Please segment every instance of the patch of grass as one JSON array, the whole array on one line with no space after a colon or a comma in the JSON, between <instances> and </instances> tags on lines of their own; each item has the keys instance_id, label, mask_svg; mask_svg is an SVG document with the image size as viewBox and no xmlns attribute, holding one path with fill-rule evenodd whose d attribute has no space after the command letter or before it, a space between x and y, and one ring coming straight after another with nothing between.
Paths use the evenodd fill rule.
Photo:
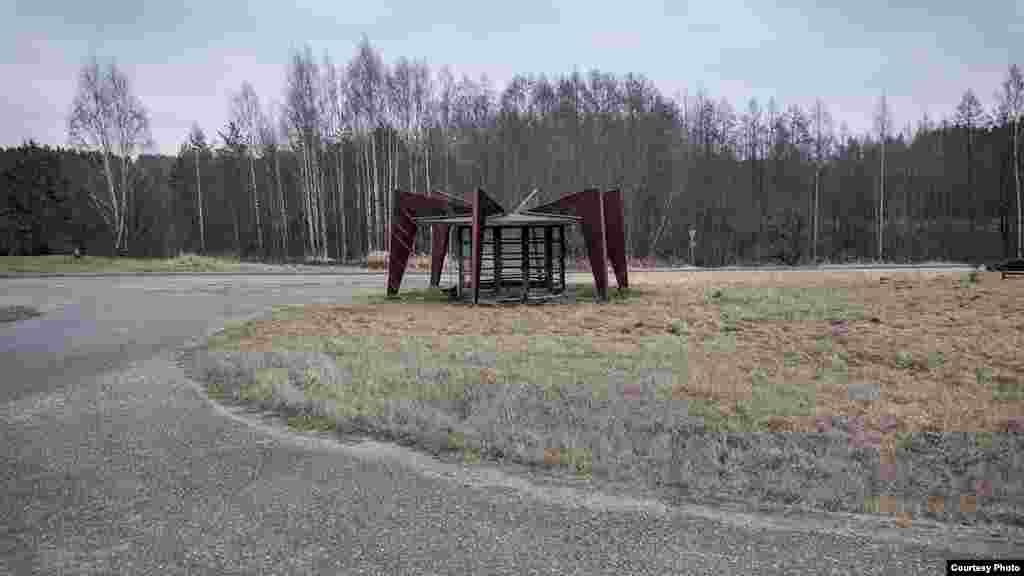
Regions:
<instances>
[{"instance_id":1,"label":"patch of grass","mask_svg":"<svg viewBox=\"0 0 1024 576\"><path fill-rule=\"evenodd\" d=\"M288 382L288 373L287 369L279 368L263 368L255 371L254 376L254 381L242 385L239 391L239 399L245 401L266 403L271 401L274 397L274 389L275 385L284 384Z\"/></svg>"},{"instance_id":2,"label":"patch of grass","mask_svg":"<svg viewBox=\"0 0 1024 576\"><path fill-rule=\"evenodd\" d=\"M821 382L827 384L844 384L848 382L849 373L847 360L844 354L840 353L833 353L829 356L827 364L819 368L817 372L817 379Z\"/></svg>"},{"instance_id":3,"label":"patch of grass","mask_svg":"<svg viewBox=\"0 0 1024 576\"><path fill-rule=\"evenodd\" d=\"M741 286L731 286L722 288L715 288L705 292L704 303L719 306L724 314L733 321L756 321L855 320L863 317L863 311L859 305L848 302L845 290L837 288L750 287Z\"/></svg>"},{"instance_id":4,"label":"patch of grass","mask_svg":"<svg viewBox=\"0 0 1024 576\"><path fill-rule=\"evenodd\" d=\"M909 369L913 367L914 363L913 355L907 351L901 350L896 353L895 358L895 362L897 367L901 369Z\"/></svg>"},{"instance_id":5,"label":"patch of grass","mask_svg":"<svg viewBox=\"0 0 1024 576\"><path fill-rule=\"evenodd\" d=\"M988 386L991 384L993 376L993 370L988 367L977 367L975 370L975 377L978 384L984 386Z\"/></svg>"},{"instance_id":6,"label":"patch of grass","mask_svg":"<svg viewBox=\"0 0 1024 576\"><path fill-rule=\"evenodd\" d=\"M702 419L706 427L713 430L722 430L727 428L728 420L721 409L719 401L714 399L698 398L690 401L688 405L688 414L693 417Z\"/></svg>"},{"instance_id":7,"label":"patch of grass","mask_svg":"<svg viewBox=\"0 0 1024 576\"><path fill-rule=\"evenodd\" d=\"M252 324L250 322L238 321L228 323L218 332L208 339L206 345L209 349L219 351L233 349L239 341L249 336L251 333Z\"/></svg>"},{"instance_id":8,"label":"patch of grass","mask_svg":"<svg viewBox=\"0 0 1024 576\"><path fill-rule=\"evenodd\" d=\"M930 352L927 360L927 365L929 370L936 370L942 367L945 363L945 358L944 354L940 351L934 351Z\"/></svg>"},{"instance_id":9,"label":"patch of grass","mask_svg":"<svg viewBox=\"0 0 1024 576\"><path fill-rule=\"evenodd\" d=\"M360 298L371 304L396 303L425 303L429 302L438 303L452 302L448 292L438 287L429 287L422 289L408 289L400 290L396 295L389 295L376 292L360 295Z\"/></svg>"},{"instance_id":10,"label":"patch of grass","mask_svg":"<svg viewBox=\"0 0 1024 576\"><path fill-rule=\"evenodd\" d=\"M563 463L569 468L571 472L579 476L589 476L592 474L593 462L592 454L590 450L586 448L569 448L563 452Z\"/></svg>"},{"instance_id":11,"label":"patch of grass","mask_svg":"<svg viewBox=\"0 0 1024 576\"><path fill-rule=\"evenodd\" d=\"M901 431L896 433L896 445L899 449L906 450L910 448L913 444L913 437L911 433L907 432Z\"/></svg>"},{"instance_id":12,"label":"patch of grass","mask_svg":"<svg viewBox=\"0 0 1024 576\"><path fill-rule=\"evenodd\" d=\"M704 348L707 353L713 353L730 354L735 352L737 343L735 333L731 332L726 332L708 336L704 341Z\"/></svg>"},{"instance_id":13,"label":"patch of grass","mask_svg":"<svg viewBox=\"0 0 1024 576\"><path fill-rule=\"evenodd\" d=\"M211 380L206 383L206 390L210 397L218 400L222 400L227 398L229 394L222 382L219 380Z\"/></svg>"},{"instance_id":14,"label":"patch of grass","mask_svg":"<svg viewBox=\"0 0 1024 576\"><path fill-rule=\"evenodd\" d=\"M336 424L334 420L324 416L314 415L306 413L301 413L295 415L289 416L286 420L287 425L296 430L306 432L329 432L335 430Z\"/></svg>"},{"instance_id":15,"label":"patch of grass","mask_svg":"<svg viewBox=\"0 0 1024 576\"><path fill-rule=\"evenodd\" d=\"M1019 382L1001 381L996 384L993 397L998 401L1020 401L1024 400L1024 383Z\"/></svg>"},{"instance_id":16,"label":"patch of grass","mask_svg":"<svg viewBox=\"0 0 1024 576\"><path fill-rule=\"evenodd\" d=\"M978 283L978 271L972 271L967 273L962 274L960 278L960 285L966 288L974 285Z\"/></svg>"},{"instance_id":17,"label":"patch of grass","mask_svg":"<svg viewBox=\"0 0 1024 576\"><path fill-rule=\"evenodd\" d=\"M618 288L610 285L607 290L609 303L624 303L644 296L645 292L641 289L631 286L624 288ZM568 284L567 291L573 292L578 299L597 299L597 290L595 284Z\"/></svg>"},{"instance_id":18,"label":"patch of grass","mask_svg":"<svg viewBox=\"0 0 1024 576\"><path fill-rule=\"evenodd\" d=\"M241 269L241 262L237 258L205 256L193 254L183 254L177 257L165 259L121 258L86 256L77 259L67 255L35 256L0 256L0 273L93 273L116 272L206 272L233 271Z\"/></svg>"},{"instance_id":19,"label":"patch of grass","mask_svg":"<svg viewBox=\"0 0 1024 576\"><path fill-rule=\"evenodd\" d=\"M815 406L815 386L785 383L771 383L765 378L755 381L752 388L753 394L751 401L751 408L757 423L768 417L775 416L784 418L795 416L808 416L812 414Z\"/></svg>"},{"instance_id":20,"label":"patch of grass","mask_svg":"<svg viewBox=\"0 0 1024 576\"><path fill-rule=\"evenodd\" d=\"M466 449L466 441L463 433L459 431L448 431L447 436L447 447L449 450L460 451Z\"/></svg>"},{"instance_id":21,"label":"patch of grass","mask_svg":"<svg viewBox=\"0 0 1024 576\"><path fill-rule=\"evenodd\" d=\"M880 497L876 495L873 495L865 498L862 509L864 513L877 515L881 513L881 508Z\"/></svg>"},{"instance_id":22,"label":"patch of grass","mask_svg":"<svg viewBox=\"0 0 1024 576\"><path fill-rule=\"evenodd\" d=\"M992 447L994 438L992 433L988 432L983 432L975 435L975 442L978 447L983 450L990 450Z\"/></svg>"},{"instance_id":23,"label":"patch of grass","mask_svg":"<svg viewBox=\"0 0 1024 576\"><path fill-rule=\"evenodd\" d=\"M799 353L792 351L787 351L784 355L784 366L788 368L795 368L799 366L800 362L800 357Z\"/></svg>"},{"instance_id":24,"label":"patch of grass","mask_svg":"<svg viewBox=\"0 0 1024 576\"><path fill-rule=\"evenodd\" d=\"M689 327L686 321L681 319L677 319L672 321L669 325L668 330L671 334L678 336L685 336L689 335Z\"/></svg>"},{"instance_id":25,"label":"patch of grass","mask_svg":"<svg viewBox=\"0 0 1024 576\"><path fill-rule=\"evenodd\" d=\"M481 452L478 448L466 448L461 450L463 462L470 465L480 463L483 458Z\"/></svg>"},{"instance_id":26,"label":"patch of grass","mask_svg":"<svg viewBox=\"0 0 1024 576\"><path fill-rule=\"evenodd\" d=\"M816 338L815 351L821 354L831 354L833 350L833 339L829 336L824 336Z\"/></svg>"},{"instance_id":27,"label":"patch of grass","mask_svg":"<svg viewBox=\"0 0 1024 576\"><path fill-rule=\"evenodd\" d=\"M238 350L238 343L252 336L255 321L232 321L225 324L223 328L208 339L205 345L207 349L217 351ZM303 306L289 305L283 305L276 307L255 322L263 321L278 322L299 318L304 314ZM322 344L317 338L317 345Z\"/></svg>"},{"instance_id":28,"label":"patch of grass","mask_svg":"<svg viewBox=\"0 0 1024 576\"><path fill-rule=\"evenodd\" d=\"M14 305L16 306L6 306L0 307L0 323L16 322L42 315L37 309L28 307Z\"/></svg>"}]
</instances>

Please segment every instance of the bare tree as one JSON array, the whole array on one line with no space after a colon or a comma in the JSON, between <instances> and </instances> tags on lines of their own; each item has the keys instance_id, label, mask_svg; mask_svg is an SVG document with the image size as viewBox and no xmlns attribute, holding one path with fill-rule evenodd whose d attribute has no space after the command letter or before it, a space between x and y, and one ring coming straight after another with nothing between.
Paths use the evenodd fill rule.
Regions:
<instances>
[{"instance_id":1,"label":"bare tree","mask_svg":"<svg viewBox=\"0 0 1024 576\"><path fill-rule=\"evenodd\" d=\"M190 130L189 141L189 147L194 151L198 215L200 234L200 253L205 253L206 249L205 232L204 206L201 183L200 154L205 151L207 147L205 135L199 125L194 122Z\"/></svg>"},{"instance_id":2,"label":"bare tree","mask_svg":"<svg viewBox=\"0 0 1024 576\"><path fill-rule=\"evenodd\" d=\"M129 173L132 157L148 149L152 144L148 114L142 103L132 92L129 79L113 61L103 66L95 57L81 68L68 122L68 139L71 146L101 153L103 175L107 183L107 198L101 198L94 189L89 189L89 199L114 237L114 251L127 249L126 221L130 194ZM118 164L119 171L116 175L114 163Z\"/></svg>"},{"instance_id":3,"label":"bare tree","mask_svg":"<svg viewBox=\"0 0 1024 576\"><path fill-rule=\"evenodd\" d=\"M322 190L323 177L320 160L322 138L321 81L318 67L312 56L311 49L307 46L304 51L294 54L288 70L286 117L293 137L291 142L301 157L301 179L304 190L304 203L306 219L307 251L313 257L322 260L326 259L326 237Z\"/></svg>"},{"instance_id":4,"label":"bare tree","mask_svg":"<svg viewBox=\"0 0 1024 576\"><path fill-rule=\"evenodd\" d=\"M253 201L258 251L263 252L263 232L261 220L261 204L256 184L255 171L255 155L260 136L259 132L263 123L262 112L258 98L252 85L247 81L242 84L240 91L231 97L230 110L230 117L240 129L245 145L245 157L248 162L249 186Z\"/></svg>"},{"instance_id":5,"label":"bare tree","mask_svg":"<svg viewBox=\"0 0 1024 576\"><path fill-rule=\"evenodd\" d=\"M425 190L429 192L431 188L429 142L426 136L430 126L433 114L434 102L433 83L429 68L426 62L421 60L413 63L411 100L412 112L412 127L414 147L420 155L424 166L424 172Z\"/></svg>"},{"instance_id":6,"label":"bare tree","mask_svg":"<svg viewBox=\"0 0 1024 576\"><path fill-rule=\"evenodd\" d=\"M819 98L814 104L812 115L814 146L815 175L814 184L813 221L812 260L817 262L817 254L819 229L821 173L830 153L833 141L832 128L832 119L823 101Z\"/></svg>"},{"instance_id":7,"label":"bare tree","mask_svg":"<svg viewBox=\"0 0 1024 576\"><path fill-rule=\"evenodd\" d=\"M444 152L445 190L451 194L450 183L450 154L451 130L453 125L456 93L456 85L455 80L449 68L445 66L440 69L438 78L439 88L438 115L438 122L442 137Z\"/></svg>"},{"instance_id":8,"label":"bare tree","mask_svg":"<svg viewBox=\"0 0 1024 576\"><path fill-rule=\"evenodd\" d=\"M886 156L886 145L891 129L892 119L891 110L888 105L885 93L883 92L876 111L875 120L875 126L878 133L881 146L881 165L879 201L877 228L877 255L879 261L883 259L883 238L884 216L885 186L886 172L885 168Z\"/></svg>"},{"instance_id":9,"label":"bare tree","mask_svg":"<svg viewBox=\"0 0 1024 576\"><path fill-rule=\"evenodd\" d=\"M280 147L279 115L276 111L277 105L268 107L267 113L260 115L261 123L259 127L259 143L263 158L272 158L277 204L277 218L278 240L282 259L288 259L287 214L283 188L281 184Z\"/></svg>"},{"instance_id":10,"label":"bare tree","mask_svg":"<svg viewBox=\"0 0 1024 576\"><path fill-rule=\"evenodd\" d=\"M383 232L383 210L377 166L377 150L375 133L381 118L385 72L381 57L370 44L368 39L364 35L357 48L357 52L349 64L347 75L349 90L349 97L356 112L356 123L360 130L364 144L363 152L366 216L366 228L369 232L369 250L375 250L381 244L380 239Z\"/></svg>"},{"instance_id":11,"label":"bare tree","mask_svg":"<svg viewBox=\"0 0 1024 576\"><path fill-rule=\"evenodd\" d=\"M979 100L972 90L968 89L963 95L961 100L957 107L955 118L956 125L967 131L966 146L967 188L968 211L971 222L971 231L975 230L976 209L974 199L976 195L974 188L974 155L975 131L985 123L985 113Z\"/></svg>"},{"instance_id":12,"label":"bare tree","mask_svg":"<svg viewBox=\"0 0 1024 576\"><path fill-rule=\"evenodd\" d=\"M348 257L347 233L345 205L345 170L344 153L345 145L350 136L348 105L346 97L344 74L325 57L326 91L327 99L328 137L335 143L335 158L338 177L336 181L336 204L335 217L337 221L336 231L339 259L344 262Z\"/></svg>"},{"instance_id":13,"label":"bare tree","mask_svg":"<svg viewBox=\"0 0 1024 576\"><path fill-rule=\"evenodd\" d=\"M1019 66L1014 64L1009 67L1006 79L1002 82L1002 89L997 96L999 112L1009 121L1012 150L1013 172L1016 192L1017 216L1017 258L1024 258L1024 213L1022 205L1021 160L1020 156L1021 140L1023 136L1020 125L1024 115L1024 77Z\"/></svg>"}]
</instances>

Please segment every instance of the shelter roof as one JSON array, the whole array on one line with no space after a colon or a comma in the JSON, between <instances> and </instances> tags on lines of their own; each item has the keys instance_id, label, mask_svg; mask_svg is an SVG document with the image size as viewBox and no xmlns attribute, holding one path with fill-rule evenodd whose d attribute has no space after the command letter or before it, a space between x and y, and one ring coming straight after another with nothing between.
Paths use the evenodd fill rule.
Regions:
<instances>
[{"instance_id":1,"label":"shelter roof","mask_svg":"<svg viewBox=\"0 0 1024 576\"><path fill-rule=\"evenodd\" d=\"M581 221L580 217L568 215L533 213L529 211L514 212L494 215L485 218L484 227L544 226L559 225L571 225ZM434 216L416 218L416 223L431 224L441 224L472 225L472 216Z\"/></svg>"}]
</instances>

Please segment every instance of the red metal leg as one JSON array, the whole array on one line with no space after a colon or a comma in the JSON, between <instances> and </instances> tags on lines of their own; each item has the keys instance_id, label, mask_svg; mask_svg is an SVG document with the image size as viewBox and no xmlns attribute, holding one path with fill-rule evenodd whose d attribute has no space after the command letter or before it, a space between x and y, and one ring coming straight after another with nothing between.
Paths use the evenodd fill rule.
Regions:
<instances>
[{"instance_id":1,"label":"red metal leg","mask_svg":"<svg viewBox=\"0 0 1024 576\"><path fill-rule=\"evenodd\" d=\"M628 287L628 270L626 258L623 204L621 191L617 188L604 193L603 197L606 246L619 289Z\"/></svg>"}]
</instances>

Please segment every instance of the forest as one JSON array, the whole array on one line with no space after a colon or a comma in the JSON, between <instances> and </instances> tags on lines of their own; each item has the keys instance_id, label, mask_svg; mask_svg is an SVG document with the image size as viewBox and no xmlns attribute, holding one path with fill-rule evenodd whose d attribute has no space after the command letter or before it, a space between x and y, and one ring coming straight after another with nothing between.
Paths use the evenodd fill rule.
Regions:
<instances>
[{"instance_id":1,"label":"forest","mask_svg":"<svg viewBox=\"0 0 1024 576\"><path fill-rule=\"evenodd\" d=\"M479 186L508 207L538 188L541 202L590 187L622 189L625 201L627 247L631 260L689 262L689 230L695 230L694 264L846 262L855 260L988 262L1021 255L1021 122L1024 118L1024 83L1019 66L1010 65L1000 85L965 89L958 106L942 118L925 118L897 127L884 94L878 95L870 134L853 134L845 125L835 126L826 102L819 100L809 108L753 99L737 105L703 91L668 97L643 75L572 71L558 76L519 75L495 89L487 78L454 77L447 66L434 72L424 60L400 58L388 65L365 36L349 60L336 65L329 54L315 56L309 46L290 55L284 94L261 99L248 81L224 97L231 116L225 127L193 126L182 138L177 156L154 154L148 111L114 61L84 63L67 117L68 144L55 148L31 142L0 150L0 255L67 253L77 246L90 254L168 257L188 252L270 261L363 261L371 252L386 251L393 189L425 194L436 189L460 196ZM428 236L422 234L420 251L429 250Z\"/></svg>"}]
</instances>

